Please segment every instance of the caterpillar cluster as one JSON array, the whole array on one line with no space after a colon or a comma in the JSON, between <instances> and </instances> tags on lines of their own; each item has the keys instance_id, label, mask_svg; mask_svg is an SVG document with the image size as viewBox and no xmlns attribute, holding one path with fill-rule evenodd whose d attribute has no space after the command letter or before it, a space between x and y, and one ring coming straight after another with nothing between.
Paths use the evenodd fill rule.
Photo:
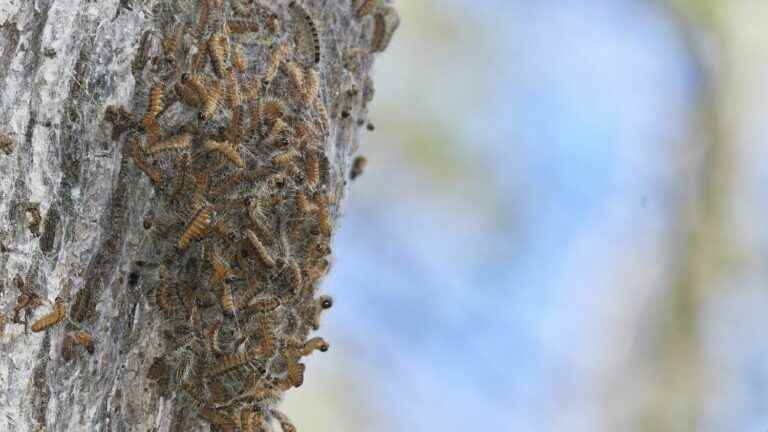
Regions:
<instances>
[{"instance_id":1,"label":"caterpillar cluster","mask_svg":"<svg viewBox=\"0 0 768 432\"><path fill-rule=\"evenodd\" d=\"M295 0L275 11L252 1L200 0L194 18L180 11L160 41L143 36L132 68L137 81L136 99L141 105L132 111L110 106L107 117L119 134L126 134L126 149L135 166L151 183L155 191L152 213L142 220L149 239L144 246L144 259L157 265L142 267L148 300L162 317L167 349L148 369L147 376L175 394L200 417L222 431L260 430L273 419L287 432L295 430L288 417L276 409L284 392L303 383L306 357L316 351L327 351L329 345L323 338L309 335L318 329L321 313L333 305L332 298L318 293L319 282L328 271L335 201L326 146L329 141L331 120L321 94L319 66L323 47L310 10ZM71 337L68 348L76 345Z\"/></svg>"}]
</instances>

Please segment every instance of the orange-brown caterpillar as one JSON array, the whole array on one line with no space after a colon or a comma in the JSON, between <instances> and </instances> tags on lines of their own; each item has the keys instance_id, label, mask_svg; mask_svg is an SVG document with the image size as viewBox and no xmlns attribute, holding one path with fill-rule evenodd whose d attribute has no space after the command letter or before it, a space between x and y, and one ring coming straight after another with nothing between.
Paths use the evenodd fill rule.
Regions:
<instances>
[{"instance_id":1,"label":"orange-brown caterpillar","mask_svg":"<svg viewBox=\"0 0 768 432\"><path fill-rule=\"evenodd\" d=\"M384 51L388 46L394 33L400 25L400 19L398 14L395 9L390 6L384 6L375 14L371 47L371 51L375 53Z\"/></svg>"},{"instance_id":2,"label":"orange-brown caterpillar","mask_svg":"<svg viewBox=\"0 0 768 432\"><path fill-rule=\"evenodd\" d=\"M66 308L63 299L60 297L56 297L53 311L42 317L33 324L31 328L33 332L41 332L57 324L63 320L66 314Z\"/></svg>"},{"instance_id":3,"label":"orange-brown caterpillar","mask_svg":"<svg viewBox=\"0 0 768 432\"><path fill-rule=\"evenodd\" d=\"M13 309L14 314L12 320L15 324L16 323L22 322L19 316L21 311L28 307L32 299L31 295L26 293L22 292L18 297L15 305Z\"/></svg>"},{"instance_id":4,"label":"orange-brown caterpillar","mask_svg":"<svg viewBox=\"0 0 768 432\"><path fill-rule=\"evenodd\" d=\"M220 102L222 94L220 82L216 81L211 84L210 90L205 92L205 94L199 94L202 101L201 113L199 113L199 117L204 120L211 119L220 107Z\"/></svg>"},{"instance_id":5,"label":"orange-brown caterpillar","mask_svg":"<svg viewBox=\"0 0 768 432\"><path fill-rule=\"evenodd\" d=\"M367 164L367 159L363 156L358 156L354 159L350 174L350 180L354 180L362 174Z\"/></svg>"},{"instance_id":6,"label":"orange-brown caterpillar","mask_svg":"<svg viewBox=\"0 0 768 432\"><path fill-rule=\"evenodd\" d=\"M225 282L233 276L233 272L229 265L225 263L223 258L218 250L214 249L211 253L210 260L214 273L214 284Z\"/></svg>"},{"instance_id":7,"label":"orange-brown caterpillar","mask_svg":"<svg viewBox=\"0 0 768 432\"><path fill-rule=\"evenodd\" d=\"M251 32L254 33L259 31L259 25L256 20L240 19L232 19L227 22L229 28L232 33L247 33Z\"/></svg>"},{"instance_id":8,"label":"orange-brown caterpillar","mask_svg":"<svg viewBox=\"0 0 768 432\"><path fill-rule=\"evenodd\" d=\"M300 215L304 215L310 212L311 208L309 200L306 195L305 191L297 191L295 196L296 204L296 209Z\"/></svg>"},{"instance_id":9,"label":"orange-brown caterpillar","mask_svg":"<svg viewBox=\"0 0 768 432\"><path fill-rule=\"evenodd\" d=\"M320 176L320 171L319 162L316 151L310 148L306 154L306 166L307 186L312 189L316 188L319 182Z\"/></svg>"},{"instance_id":10,"label":"orange-brown caterpillar","mask_svg":"<svg viewBox=\"0 0 768 432\"><path fill-rule=\"evenodd\" d=\"M210 85L210 89L205 86L199 76L191 74L185 74L182 78L182 83L189 86L198 96L201 102L201 110L199 114L199 117L204 120L210 119L215 114L219 107L219 104L222 94L221 86L219 81L213 81Z\"/></svg>"},{"instance_id":11,"label":"orange-brown caterpillar","mask_svg":"<svg viewBox=\"0 0 768 432\"><path fill-rule=\"evenodd\" d=\"M184 33L185 28L185 24L178 24L173 32L168 32L163 40L163 49L166 60L173 63L176 62L176 57L177 51Z\"/></svg>"},{"instance_id":12,"label":"orange-brown caterpillar","mask_svg":"<svg viewBox=\"0 0 768 432\"><path fill-rule=\"evenodd\" d=\"M233 49L232 62L234 66L241 74L245 72L247 67L246 62L245 56L241 46L236 44Z\"/></svg>"},{"instance_id":13,"label":"orange-brown caterpillar","mask_svg":"<svg viewBox=\"0 0 768 432\"><path fill-rule=\"evenodd\" d=\"M225 282L221 284L219 297L221 306L225 314L232 315L235 313L235 303L230 283Z\"/></svg>"},{"instance_id":14,"label":"orange-brown caterpillar","mask_svg":"<svg viewBox=\"0 0 768 432\"><path fill-rule=\"evenodd\" d=\"M208 19L210 14L210 6L209 4L210 0L200 0L200 11L198 16L198 20L196 28L196 32L199 34L203 32L208 23Z\"/></svg>"},{"instance_id":15,"label":"orange-brown caterpillar","mask_svg":"<svg viewBox=\"0 0 768 432\"><path fill-rule=\"evenodd\" d=\"M240 155L238 149L234 148L228 141L220 142L212 140L205 140L203 147L208 151L213 151L218 152L222 154L230 161L235 165L240 168L245 168L245 164Z\"/></svg>"},{"instance_id":16,"label":"orange-brown caterpillar","mask_svg":"<svg viewBox=\"0 0 768 432\"><path fill-rule=\"evenodd\" d=\"M164 99L164 84L157 81L151 88L149 93L148 106L145 115L142 120L142 126L145 128L149 128L155 120L164 107L163 103Z\"/></svg>"},{"instance_id":17,"label":"orange-brown caterpillar","mask_svg":"<svg viewBox=\"0 0 768 432\"><path fill-rule=\"evenodd\" d=\"M275 351L277 347L277 343L274 336L273 323L266 315L259 315L257 319L259 326L260 343L258 348L259 350L259 354L266 357L271 356Z\"/></svg>"},{"instance_id":18,"label":"orange-brown caterpillar","mask_svg":"<svg viewBox=\"0 0 768 432\"><path fill-rule=\"evenodd\" d=\"M272 164L280 166L285 166L291 164L295 158L299 158L300 154L297 150L290 150L275 154L272 158Z\"/></svg>"},{"instance_id":19,"label":"orange-brown caterpillar","mask_svg":"<svg viewBox=\"0 0 768 432\"><path fill-rule=\"evenodd\" d=\"M331 235L332 225L330 215L328 197L326 193L320 193L316 195L317 215L318 223L319 227L322 234L327 237Z\"/></svg>"},{"instance_id":20,"label":"orange-brown caterpillar","mask_svg":"<svg viewBox=\"0 0 768 432\"><path fill-rule=\"evenodd\" d=\"M285 62L285 69L288 75L291 80L293 85L296 89L300 89L303 85L304 79L304 75L303 71L299 65L293 61Z\"/></svg>"},{"instance_id":21,"label":"orange-brown caterpillar","mask_svg":"<svg viewBox=\"0 0 768 432\"><path fill-rule=\"evenodd\" d=\"M196 52L192 59L190 66L191 73L199 73L201 68L203 68L205 63L205 59L208 52L208 39L199 38L196 48Z\"/></svg>"},{"instance_id":22,"label":"orange-brown caterpillar","mask_svg":"<svg viewBox=\"0 0 768 432\"><path fill-rule=\"evenodd\" d=\"M261 83L259 79L254 78L245 82L244 89L244 93L245 99L253 104L255 104L261 93Z\"/></svg>"},{"instance_id":23,"label":"orange-brown caterpillar","mask_svg":"<svg viewBox=\"0 0 768 432\"><path fill-rule=\"evenodd\" d=\"M279 385L283 390L287 390L293 387L299 387L303 384L305 368L305 365L299 362L298 356L294 352L286 350L283 354L287 364L287 379Z\"/></svg>"},{"instance_id":24,"label":"orange-brown caterpillar","mask_svg":"<svg viewBox=\"0 0 768 432\"><path fill-rule=\"evenodd\" d=\"M247 313L266 313L271 312L280 306L280 301L277 297L273 296L266 296L257 298L249 302L246 298L246 304L240 308Z\"/></svg>"},{"instance_id":25,"label":"orange-brown caterpillar","mask_svg":"<svg viewBox=\"0 0 768 432\"><path fill-rule=\"evenodd\" d=\"M294 98L301 102L304 106L309 107L309 106L316 96L319 88L319 80L316 72L312 69L302 70L300 66L293 62L287 62L285 65L285 69L289 77L294 88Z\"/></svg>"},{"instance_id":26,"label":"orange-brown caterpillar","mask_svg":"<svg viewBox=\"0 0 768 432\"><path fill-rule=\"evenodd\" d=\"M248 238L251 244L255 250L260 261L266 266L271 268L275 266L276 264L275 260L272 257L269 252L254 232L250 229L246 229L245 231Z\"/></svg>"},{"instance_id":27,"label":"orange-brown caterpillar","mask_svg":"<svg viewBox=\"0 0 768 432\"><path fill-rule=\"evenodd\" d=\"M298 34L307 39L307 45L310 45L312 52L312 59L315 65L320 62L321 54L320 43L317 29L312 18L305 8L296 1L291 1L289 4L289 9L297 20L300 20L305 28L305 32Z\"/></svg>"},{"instance_id":28,"label":"orange-brown caterpillar","mask_svg":"<svg viewBox=\"0 0 768 432\"><path fill-rule=\"evenodd\" d=\"M313 337L304 343L301 348L299 352L300 356L304 357L310 355L313 351L318 350L322 352L326 352L329 348L329 344L321 337Z\"/></svg>"},{"instance_id":29,"label":"orange-brown caterpillar","mask_svg":"<svg viewBox=\"0 0 768 432\"><path fill-rule=\"evenodd\" d=\"M252 410L245 407L241 412L241 424L242 432L265 432L269 430L269 425L263 417L263 416Z\"/></svg>"},{"instance_id":30,"label":"orange-brown caterpillar","mask_svg":"<svg viewBox=\"0 0 768 432\"><path fill-rule=\"evenodd\" d=\"M182 132L182 133L159 142L147 150L147 153L151 155L167 151L178 150L182 150L190 147L192 135L187 132Z\"/></svg>"},{"instance_id":31,"label":"orange-brown caterpillar","mask_svg":"<svg viewBox=\"0 0 768 432\"><path fill-rule=\"evenodd\" d=\"M288 126L287 123L280 118L276 118L270 130L268 135L264 138L264 143L270 145L276 144L280 144L282 140L281 139Z\"/></svg>"},{"instance_id":32,"label":"orange-brown caterpillar","mask_svg":"<svg viewBox=\"0 0 768 432\"><path fill-rule=\"evenodd\" d=\"M208 52L216 75L220 78L224 78L226 74L226 64L225 64L227 55L225 43L223 34L215 33L210 38L208 44Z\"/></svg>"},{"instance_id":33,"label":"orange-brown caterpillar","mask_svg":"<svg viewBox=\"0 0 768 432\"><path fill-rule=\"evenodd\" d=\"M294 294L297 295L300 293L303 285L303 278L301 269L296 261L291 261L291 263L288 268L289 268L289 280Z\"/></svg>"},{"instance_id":34,"label":"orange-brown caterpillar","mask_svg":"<svg viewBox=\"0 0 768 432\"><path fill-rule=\"evenodd\" d=\"M310 105L315 98L318 92L319 88L319 79L317 73L314 69L310 69L305 72L304 77L304 84L302 94L303 98L302 102L306 105Z\"/></svg>"},{"instance_id":35,"label":"orange-brown caterpillar","mask_svg":"<svg viewBox=\"0 0 768 432\"><path fill-rule=\"evenodd\" d=\"M360 0L359 5L356 11L356 18L361 19L372 13L376 6L377 6L378 0Z\"/></svg>"},{"instance_id":36,"label":"orange-brown caterpillar","mask_svg":"<svg viewBox=\"0 0 768 432\"><path fill-rule=\"evenodd\" d=\"M70 335L72 341L74 345L79 345L84 347L89 354L93 354L95 350L94 347L93 337L89 333L85 331L77 331Z\"/></svg>"},{"instance_id":37,"label":"orange-brown caterpillar","mask_svg":"<svg viewBox=\"0 0 768 432\"><path fill-rule=\"evenodd\" d=\"M159 187L162 183L162 174L160 170L153 166L145 160L142 154L143 150L140 143L140 138L138 134L134 134L131 144L131 155L136 166L140 169Z\"/></svg>"},{"instance_id":38,"label":"orange-brown caterpillar","mask_svg":"<svg viewBox=\"0 0 768 432\"><path fill-rule=\"evenodd\" d=\"M230 69L227 73L226 77L227 79L227 90L226 88L227 103L230 110L234 113L240 105L241 99L240 90L234 72Z\"/></svg>"},{"instance_id":39,"label":"orange-brown caterpillar","mask_svg":"<svg viewBox=\"0 0 768 432\"><path fill-rule=\"evenodd\" d=\"M261 102L261 106L260 110L266 120L270 122L273 122L280 118L284 117L286 112L286 108L284 103L279 99L272 97L268 97Z\"/></svg>"},{"instance_id":40,"label":"orange-brown caterpillar","mask_svg":"<svg viewBox=\"0 0 768 432\"><path fill-rule=\"evenodd\" d=\"M205 206L206 202L205 197L205 193L207 188L209 177L206 172L202 172L194 175L195 186L194 191L190 200L190 208L196 211Z\"/></svg>"},{"instance_id":41,"label":"orange-brown caterpillar","mask_svg":"<svg viewBox=\"0 0 768 432\"><path fill-rule=\"evenodd\" d=\"M207 233L213 213L213 207L208 206L199 210L189 223L179 239L178 247L183 250L187 248L190 242L198 239L202 237Z\"/></svg>"},{"instance_id":42,"label":"orange-brown caterpillar","mask_svg":"<svg viewBox=\"0 0 768 432\"><path fill-rule=\"evenodd\" d=\"M209 378L217 376L239 367L248 362L250 358L258 354L256 350L254 349L248 351L232 354L223 355L218 360L215 366L208 370L206 374Z\"/></svg>"},{"instance_id":43,"label":"orange-brown caterpillar","mask_svg":"<svg viewBox=\"0 0 768 432\"><path fill-rule=\"evenodd\" d=\"M6 320L5 313L4 315L1 311L0 313L0 336L1 338L4 334L5 330L5 324Z\"/></svg>"},{"instance_id":44,"label":"orange-brown caterpillar","mask_svg":"<svg viewBox=\"0 0 768 432\"><path fill-rule=\"evenodd\" d=\"M266 71L263 80L267 82L271 82L275 77L282 62L285 58L288 53L288 46L285 44L279 44L274 48L270 54Z\"/></svg>"},{"instance_id":45,"label":"orange-brown caterpillar","mask_svg":"<svg viewBox=\"0 0 768 432\"><path fill-rule=\"evenodd\" d=\"M200 103L200 99L198 95L190 86L185 84L181 82L177 82L174 87L175 92L184 104L189 106L195 108L199 107Z\"/></svg>"}]
</instances>

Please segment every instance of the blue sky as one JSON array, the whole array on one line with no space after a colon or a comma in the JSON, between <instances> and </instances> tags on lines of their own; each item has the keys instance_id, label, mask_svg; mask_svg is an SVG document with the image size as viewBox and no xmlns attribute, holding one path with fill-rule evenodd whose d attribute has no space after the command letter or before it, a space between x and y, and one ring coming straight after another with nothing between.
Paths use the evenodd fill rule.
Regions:
<instances>
[{"instance_id":1,"label":"blue sky","mask_svg":"<svg viewBox=\"0 0 768 432\"><path fill-rule=\"evenodd\" d=\"M377 95L370 115L378 130L366 137L361 149L371 160L367 173L354 185L335 246L336 262L324 287L338 299L325 324L343 354L348 354L355 374L364 374L363 390L374 406L389 418L370 430L451 431L478 430L519 431L555 430L567 417L571 431L599 431L598 408L564 417L564 412L578 410L584 394L593 391L591 381L604 334L600 303L607 297L623 295L615 274L628 250L645 247L646 240L664 236L670 204L676 199L669 159L681 155L682 126L691 107L696 75L671 23L645 2L625 0L529 1L435 1L400 4L404 22L388 51L376 61Z\"/></svg>"}]
</instances>

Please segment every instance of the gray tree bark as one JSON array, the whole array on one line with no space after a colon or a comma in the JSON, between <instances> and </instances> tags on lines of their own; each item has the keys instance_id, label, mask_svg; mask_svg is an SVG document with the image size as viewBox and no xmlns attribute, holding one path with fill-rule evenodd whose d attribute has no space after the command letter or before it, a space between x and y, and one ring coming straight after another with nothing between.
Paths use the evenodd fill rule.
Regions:
<instances>
[{"instance_id":1,"label":"gray tree bark","mask_svg":"<svg viewBox=\"0 0 768 432\"><path fill-rule=\"evenodd\" d=\"M284 392L301 384L304 370L301 357L328 347L324 340L308 337L317 328L319 312L330 306L330 297L318 295L318 285L327 271L330 242L346 196L350 170L373 91L370 73L375 53L384 49L398 24L397 13L382 0L305 0L298 2L267 0L0 0L0 429L7 431L69 431L270 430L279 423L286 432L293 428L278 406Z\"/></svg>"}]
</instances>

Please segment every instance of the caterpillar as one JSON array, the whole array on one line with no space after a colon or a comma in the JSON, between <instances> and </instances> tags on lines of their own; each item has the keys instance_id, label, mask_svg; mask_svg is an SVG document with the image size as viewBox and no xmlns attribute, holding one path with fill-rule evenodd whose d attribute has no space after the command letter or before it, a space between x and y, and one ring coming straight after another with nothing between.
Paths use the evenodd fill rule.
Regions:
<instances>
[{"instance_id":1,"label":"caterpillar","mask_svg":"<svg viewBox=\"0 0 768 432\"><path fill-rule=\"evenodd\" d=\"M218 152L225 156L226 158L236 166L240 168L245 168L245 164L240 155L237 149L232 146L228 141L220 142L212 140L206 140L204 143L204 148L208 151Z\"/></svg>"},{"instance_id":2,"label":"caterpillar","mask_svg":"<svg viewBox=\"0 0 768 432\"><path fill-rule=\"evenodd\" d=\"M301 347L299 354L302 357L310 355L313 351L317 350L322 352L326 352L329 348L329 344L321 337L314 337L305 342Z\"/></svg>"},{"instance_id":3,"label":"caterpillar","mask_svg":"<svg viewBox=\"0 0 768 432\"><path fill-rule=\"evenodd\" d=\"M253 301L249 302L242 307L243 312L252 313L265 313L272 312L280 306L280 302L278 298L274 296L267 296L265 297L257 298Z\"/></svg>"},{"instance_id":4,"label":"caterpillar","mask_svg":"<svg viewBox=\"0 0 768 432\"><path fill-rule=\"evenodd\" d=\"M141 125L145 128L151 127L159 113L163 110L164 106L163 104L164 100L164 85L159 82L153 85L149 93L148 104L145 115L142 120Z\"/></svg>"},{"instance_id":5,"label":"caterpillar","mask_svg":"<svg viewBox=\"0 0 768 432\"><path fill-rule=\"evenodd\" d=\"M187 132L183 132L180 134L169 138L156 144L148 149L147 152L150 155L154 155L158 153L169 151L186 149L190 147L192 135Z\"/></svg>"},{"instance_id":6,"label":"caterpillar","mask_svg":"<svg viewBox=\"0 0 768 432\"><path fill-rule=\"evenodd\" d=\"M31 330L34 332L41 332L57 324L63 320L66 314L66 308L63 300L61 297L57 297L52 311L48 314L43 316L32 325Z\"/></svg>"},{"instance_id":7,"label":"caterpillar","mask_svg":"<svg viewBox=\"0 0 768 432\"><path fill-rule=\"evenodd\" d=\"M282 152L275 154L272 158L272 164L280 166L285 166L291 164L294 159L300 156L299 152L295 150L290 150Z\"/></svg>"},{"instance_id":8,"label":"caterpillar","mask_svg":"<svg viewBox=\"0 0 768 432\"><path fill-rule=\"evenodd\" d=\"M241 46L236 44L233 49L232 62L233 66L241 73L245 73L247 67L246 62L245 55Z\"/></svg>"},{"instance_id":9,"label":"caterpillar","mask_svg":"<svg viewBox=\"0 0 768 432\"><path fill-rule=\"evenodd\" d=\"M288 267L289 271L289 279L294 295L298 295L301 291L303 284L303 278L301 269L296 261L292 261Z\"/></svg>"},{"instance_id":10,"label":"caterpillar","mask_svg":"<svg viewBox=\"0 0 768 432\"><path fill-rule=\"evenodd\" d=\"M207 232L214 211L212 207L208 206L199 210L197 213L188 224L181 236L178 243L178 247L183 250L187 248L190 242L198 239L204 236Z\"/></svg>"},{"instance_id":11,"label":"caterpillar","mask_svg":"<svg viewBox=\"0 0 768 432\"><path fill-rule=\"evenodd\" d=\"M311 189L315 189L319 183L320 177L320 170L319 161L315 150L309 150L306 154L306 158L305 160L306 164L307 186Z\"/></svg>"},{"instance_id":12,"label":"caterpillar","mask_svg":"<svg viewBox=\"0 0 768 432\"><path fill-rule=\"evenodd\" d=\"M227 51L223 35L219 33L215 33L210 38L208 44L208 52L210 56L211 62L214 67L214 71L219 78L224 78L226 74L226 66L225 64L227 56Z\"/></svg>"},{"instance_id":13,"label":"caterpillar","mask_svg":"<svg viewBox=\"0 0 768 432\"><path fill-rule=\"evenodd\" d=\"M377 5L378 0L360 0L359 5L356 10L355 14L357 19L361 19L371 14Z\"/></svg>"},{"instance_id":14,"label":"caterpillar","mask_svg":"<svg viewBox=\"0 0 768 432\"><path fill-rule=\"evenodd\" d=\"M395 32L400 24L400 19L395 9L390 6L383 6L374 16L374 21L372 38L371 43L371 52L376 53L386 50Z\"/></svg>"},{"instance_id":15,"label":"caterpillar","mask_svg":"<svg viewBox=\"0 0 768 432\"><path fill-rule=\"evenodd\" d=\"M305 8L296 1L291 1L289 4L289 9L296 20L300 21L304 29L304 32L297 32L297 38L306 40L303 45L309 46L312 52L311 57L314 64L319 64L321 57L321 53L320 42L317 29L311 15L307 12Z\"/></svg>"},{"instance_id":16,"label":"caterpillar","mask_svg":"<svg viewBox=\"0 0 768 432\"><path fill-rule=\"evenodd\" d=\"M245 230L246 235L257 254L261 262L266 266L271 268L276 266L275 260L272 257L269 252L253 231L250 228Z\"/></svg>"},{"instance_id":17,"label":"caterpillar","mask_svg":"<svg viewBox=\"0 0 768 432\"><path fill-rule=\"evenodd\" d=\"M260 28L258 22L254 20L242 19L232 19L227 22L229 28L232 33L254 33L258 32Z\"/></svg>"},{"instance_id":18,"label":"caterpillar","mask_svg":"<svg viewBox=\"0 0 768 432\"><path fill-rule=\"evenodd\" d=\"M280 65L287 55L289 51L287 44L280 44L274 47L268 58L268 62L263 81L268 83L274 80L280 66Z\"/></svg>"},{"instance_id":19,"label":"caterpillar","mask_svg":"<svg viewBox=\"0 0 768 432\"><path fill-rule=\"evenodd\" d=\"M94 345L93 338L88 332L80 330L82 331L77 331L70 335L73 344L83 346L89 354L93 354L95 350Z\"/></svg>"},{"instance_id":20,"label":"caterpillar","mask_svg":"<svg viewBox=\"0 0 768 432\"><path fill-rule=\"evenodd\" d=\"M357 156L354 160L352 166L349 176L351 180L354 180L364 173L363 172L367 164L367 159L363 156Z\"/></svg>"},{"instance_id":21,"label":"caterpillar","mask_svg":"<svg viewBox=\"0 0 768 432\"><path fill-rule=\"evenodd\" d=\"M135 165L145 173L152 181L156 186L161 187L162 179L162 175L161 171L150 164L145 160L142 154L143 150L140 143L140 139L138 134L134 134L131 144L131 156Z\"/></svg>"},{"instance_id":22,"label":"caterpillar","mask_svg":"<svg viewBox=\"0 0 768 432\"><path fill-rule=\"evenodd\" d=\"M163 40L163 48L165 57L167 61L174 63L176 62L177 51L182 39L184 32L185 28L185 24L178 24L174 31L168 32Z\"/></svg>"}]
</instances>

